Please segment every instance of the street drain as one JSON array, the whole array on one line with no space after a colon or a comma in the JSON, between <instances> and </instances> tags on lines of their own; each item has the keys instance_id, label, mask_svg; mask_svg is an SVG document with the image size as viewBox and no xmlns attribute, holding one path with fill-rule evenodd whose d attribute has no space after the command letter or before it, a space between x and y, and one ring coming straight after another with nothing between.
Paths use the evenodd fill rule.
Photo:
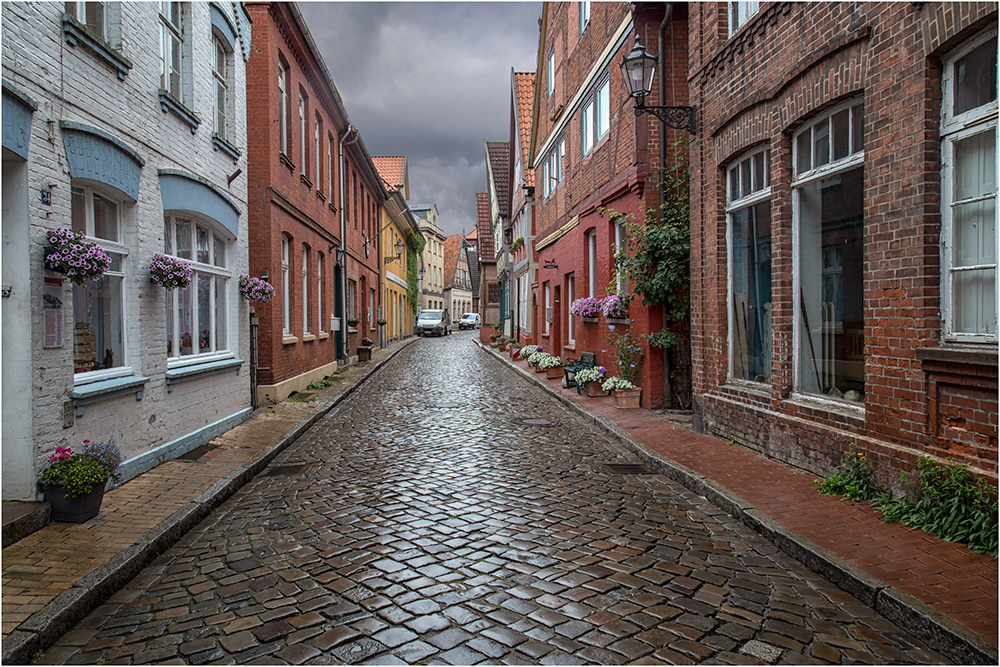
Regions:
<instances>
[{"instance_id":1,"label":"street drain","mask_svg":"<svg viewBox=\"0 0 1000 667\"><path fill-rule=\"evenodd\" d=\"M543 427L551 427L556 426L556 422L542 418L523 418L512 420L518 423L528 426Z\"/></svg>"},{"instance_id":2,"label":"street drain","mask_svg":"<svg viewBox=\"0 0 1000 667\"><path fill-rule=\"evenodd\" d=\"M267 469L263 474L263 476L283 476L296 474L301 472L307 468L307 464L297 465L279 466Z\"/></svg>"},{"instance_id":3,"label":"street drain","mask_svg":"<svg viewBox=\"0 0 1000 667\"><path fill-rule=\"evenodd\" d=\"M613 474L628 474L632 475L655 474L654 472L639 464L605 464L605 467Z\"/></svg>"}]
</instances>

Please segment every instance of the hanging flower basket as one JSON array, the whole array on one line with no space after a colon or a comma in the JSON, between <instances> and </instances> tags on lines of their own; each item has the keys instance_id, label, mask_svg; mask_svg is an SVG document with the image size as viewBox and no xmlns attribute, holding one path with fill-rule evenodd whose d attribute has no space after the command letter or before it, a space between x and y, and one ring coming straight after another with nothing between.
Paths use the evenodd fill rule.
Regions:
<instances>
[{"instance_id":1,"label":"hanging flower basket","mask_svg":"<svg viewBox=\"0 0 1000 667\"><path fill-rule=\"evenodd\" d=\"M50 245L45 248L44 268L64 274L72 282L81 286L88 280L99 280L110 267L111 259L99 245L85 239L84 234L65 228L50 231L47 238Z\"/></svg>"},{"instance_id":2,"label":"hanging flower basket","mask_svg":"<svg viewBox=\"0 0 1000 667\"><path fill-rule=\"evenodd\" d=\"M265 303L269 301L273 298L275 291L273 286L265 280L244 274L239 277L239 288L242 295L247 301Z\"/></svg>"},{"instance_id":3,"label":"hanging flower basket","mask_svg":"<svg viewBox=\"0 0 1000 667\"><path fill-rule=\"evenodd\" d=\"M150 281L159 286L169 290L178 288L183 289L190 285L193 274L193 269L190 263L168 256L156 252L151 259L149 271Z\"/></svg>"}]
</instances>

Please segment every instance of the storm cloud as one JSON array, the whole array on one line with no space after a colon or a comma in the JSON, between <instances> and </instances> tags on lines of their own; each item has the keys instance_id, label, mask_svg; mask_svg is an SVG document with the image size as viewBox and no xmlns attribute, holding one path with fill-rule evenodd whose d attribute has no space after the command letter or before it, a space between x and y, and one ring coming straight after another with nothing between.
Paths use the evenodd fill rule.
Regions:
<instances>
[{"instance_id":1,"label":"storm cloud","mask_svg":"<svg viewBox=\"0 0 1000 667\"><path fill-rule=\"evenodd\" d=\"M476 217L475 193L486 190L485 142L509 139L511 71L535 71L541 2L425 2L403 3L373 2L299 2L299 8L346 107L352 123L359 128L369 152L374 155L405 155L408 161L411 203L436 203L446 235L473 229Z\"/></svg>"}]
</instances>

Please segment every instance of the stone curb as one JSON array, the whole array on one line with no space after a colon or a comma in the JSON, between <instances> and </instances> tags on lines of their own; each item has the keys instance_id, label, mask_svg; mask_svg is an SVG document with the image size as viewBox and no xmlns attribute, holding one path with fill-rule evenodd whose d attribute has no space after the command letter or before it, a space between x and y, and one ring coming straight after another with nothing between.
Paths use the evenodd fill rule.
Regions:
<instances>
[{"instance_id":1,"label":"stone curb","mask_svg":"<svg viewBox=\"0 0 1000 667\"><path fill-rule=\"evenodd\" d=\"M839 556L771 519L748 502L711 479L654 452L644 445L634 440L614 422L590 411L547 383L539 382L533 372L529 372L503 354L477 341L473 342L516 371L525 379L540 387L577 413L590 419L628 446L644 463L670 479L701 495L771 542L785 553L888 619L926 642L934 649L960 664L998 665L998 648L981 636L914 597L889 585Z\"/></svg>"},{"instance_id":2,"label":"stone curb","mask_svg":"<svg viewBox=\"0 0 1000 667\"><path fill-rule=\"evenodd\" d=\"M305 418L239 468L214 483L199 496L146 533L139 542L118 553L110 560L83 577L22 623L4 639L0 664L30 664L35 653L48 648L92 610L123 587L147 565L177 541L264 469L279 453L293 443L314 424L365 382L406 347L418 340L414 338L403 342L385 358L377 361L362 375L314 413Z\"/></svg>"}]
</instances>

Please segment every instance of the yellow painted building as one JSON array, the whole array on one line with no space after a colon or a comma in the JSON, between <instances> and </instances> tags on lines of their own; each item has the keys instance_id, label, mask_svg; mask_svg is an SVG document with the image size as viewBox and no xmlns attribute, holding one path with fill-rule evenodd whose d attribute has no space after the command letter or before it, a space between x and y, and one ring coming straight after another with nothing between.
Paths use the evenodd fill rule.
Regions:
<instances>
[{"instance_id":1,"label":"yellow painted building","mask_svg":"<svg viewBox=\"0 0 1000 667\"><path fill-rule=\"evenodd\" d=\"M415 310L408 298L408 287L410 280L414 283L412 293L417 296L419 261L416 255L407 249L408 237L414 240L420 236L420 228L408 206L408 176L405 156L373 156L373 161L382 179L389 196L381 210L379 229L381 304L380 318L386 322L381 328L381 345L413 335L415 320ZM415 262L410 276L410 260Z\"/></svg>"}]
</instances>

